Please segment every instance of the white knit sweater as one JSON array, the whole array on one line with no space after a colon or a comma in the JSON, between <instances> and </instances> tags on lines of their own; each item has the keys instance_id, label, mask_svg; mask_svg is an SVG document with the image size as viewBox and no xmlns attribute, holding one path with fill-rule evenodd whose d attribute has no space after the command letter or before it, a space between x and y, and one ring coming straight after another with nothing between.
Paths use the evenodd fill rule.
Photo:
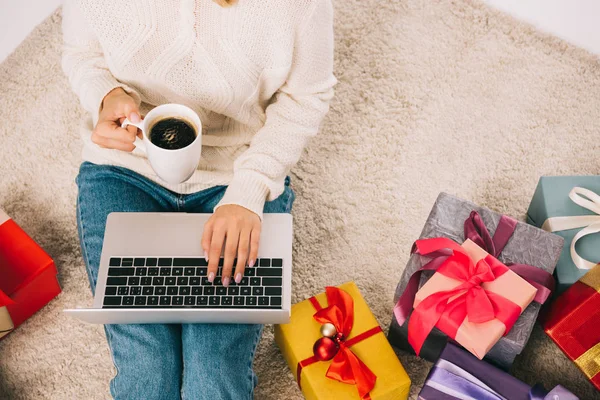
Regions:
<instances>
[{"instance_id":1,"label":"white knit sweater","mask_svg":"<svg viewBox=\"0 0 600 400\"><path fill-rule=\"evenodd\" d=\"M63 25L64 41L63 68L83 106L90 114L82 130L84 145L83 158L89 162L127 167L178 193L191 193L217 185L230 185L219 205L238 204L261 216L265 200L273 200L283 192L285 176L298 160L309 138L316 134L333 95L333 29L331 0L241 0L231 8L222 8L211 0L66 0L63 7ZM167 184L156 176L143 154L101 148L91 142L91 131L96 122L102 98L115 87L122 87L140 103L142 115L154 106L166 103L182 103L196 111L203 122L203 144L201 164L189 181L178 185Z\"/></svg>"}]
</instances>

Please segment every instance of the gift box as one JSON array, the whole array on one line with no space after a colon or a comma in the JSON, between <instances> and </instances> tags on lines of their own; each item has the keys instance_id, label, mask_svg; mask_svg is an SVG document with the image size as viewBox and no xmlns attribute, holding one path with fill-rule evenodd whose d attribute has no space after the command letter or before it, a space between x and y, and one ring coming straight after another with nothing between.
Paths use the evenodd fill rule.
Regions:
<instances>
[{"instance_id":1,"label":"gift box","mask_svg":"<svg viewBox=\"0 0 600 400\"><path fill-rule=\"evenodd\" d=\"M469 238L495 258L522 276L537 289L536 299L525 308L510 330L493 345L486 355L484 359L504 369L509 369L517 355L521 353L528 340L543 302L549 295L552 286L551 277L563 246L563 238L476 205L442 192L438 197L420 235L420 239L444 237L460 244ZM416 253L412 253L396 290L395 299L397 303L410 285L416 284L415 290L423 286L432 276L432 271L423 271L417 281L412 277L424 267L429 266L433 258ZM419 356L435 363L449 339L439 328L433 328L421 347ZM415 353L409 342L408 327L410 323L410 314L408 314L409 323L398 324L397 318L392 318L388 338L393 347ZM530 276L531 266L540 276Z\"/></svg>"},{"instance_id":2,"label":"gift box","mask_svg":"<svg viewBox=\"0 0 600 400\"><path fill-rule=\"evenodd\" d=\"M557 280L557 292L561 293L581 278L591 268L600 261L600 235L592 235L600 229L600 182L600 176L550 176L540 178L527 213L527 219L528 223L559 235L565 239L563 249L557 265L555 273Z\"/></svg>"},{"instance_id":3,"label":"gift box","mask_svg":"<svg viewBox=\"0 0 600 400\"><path fill-rule=\"evenodd\" d=\"M305 397L310 400L319 399L405 399L409 396L410 380L355 284L351 282L335 287L327 287L325 292L292 306L290 323L275 326L275 340L295 377Z\"/></svg>"},{"instance_id":4,"label":"gift box","mask_svg":"<svg viewBox=\"0 0 600 400\"><path fill-rule=\"evenodd\" d=\"M559 384L549 392L540 385L530 386L503 371L498 369L487 363L476 358L469 353L450 343L444 349L429 374L418 397L419 400L455 400L466 399L491 400L498 399L521 400L578 400L578 397Z\"/></svg>"},{"instance_id":5,"label":"gift box","mask_svg":"<svg viewBox=\"0 0 600 400\"><path fill-rule=\"evenodd\" d=\"M574 362L590 380L594 386L600 390L600 265L598 265L576 282L554 301L551 306L544 322L544 330L569 358Z\"/></svg>"},{"instance_id":6,"label":"gift box","mask_svg":"<svg viewBox=\"0 0 600 400\"><path fill-rule=\"evenodd\" d=\"M12 220L4 211L0 209L0 292L4 293L10 300L6 306L6 311L12 321L10 325L17 327L43 307L61 292L57 277L57 270L53 261L47 253ZM8 321L5 314L4 322Z\"/></svg>"}]
</instances>

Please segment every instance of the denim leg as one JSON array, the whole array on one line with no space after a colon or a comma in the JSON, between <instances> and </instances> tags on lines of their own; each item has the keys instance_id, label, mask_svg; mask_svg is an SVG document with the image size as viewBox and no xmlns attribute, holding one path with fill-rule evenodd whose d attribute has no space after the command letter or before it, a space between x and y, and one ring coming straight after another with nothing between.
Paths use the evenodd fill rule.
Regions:
<instances>
[{"instance_id":1,"label":"denim leg","mask_svg":"<svg viewBox=\"0 0 600 400\"><path fill-rule=\"evenodd\" d=\"M257 380L253 367L255 351L262 333L263 325L255 324L183 324L182 329L183 355L184 368L183 372L182 395L184 400L200 399L204 398L214 400L241 400L252 399ZM191 195L186 198L186 212L201 212L210 213L223 196L225 188L221 187ZM264 213L290 213L295 197L293 190L289 187L289 179L286 179L286 185L283 194L273 201L265 203Z\"/></svg>"},{"instance_id":2,"label":"denim leg","mask_svg":"<svg viewBox=\"0 0 600 400\"><path fill-rule=\"evenodd\" d=\"M110 388L112 396L116 399L163 399L168 400L180 398L182 364L181 325L174 325L105 325L105 331L117 373L111 382ZM111 212L164 212L173 210L169 197L170 193L159 186L132 172L122 168L85 163L81 166L77 181L79 189L77 209L78 225L81 246L92 291L95 291L107 215Z\"/></svg>"}]
</instances>

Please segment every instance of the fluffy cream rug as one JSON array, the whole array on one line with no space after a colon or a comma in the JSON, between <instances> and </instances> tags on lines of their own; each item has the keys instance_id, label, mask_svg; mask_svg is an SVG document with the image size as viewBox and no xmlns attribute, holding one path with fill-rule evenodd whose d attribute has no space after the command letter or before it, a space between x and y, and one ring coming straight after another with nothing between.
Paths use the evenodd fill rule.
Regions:
<instances>
[{"instance_id":1,"label":"fluffy cream rug","mask_svg":"<svg viewBox=\"0 0 600 400\"><path fill-rule=\"evenodd\" d=\"M339 81L336 98L319 137L312 142L292 175L296 192L293 301L300 301L328 286L354 279L383 328L387 329L391 316L393 291L437 193L444 190L514 216L523 217L540 174L595 174L599 173L600 71L597 58L471 0L439 1L403 1L347 0L336 2L336 71ZM0 344L0 399L108 399L108 381L115 373L101 326L85 325L62 315L62 308L92 304L76 234L74 181L81 156L77 128L83 113L60 68L60 13L50 16L0 67L0 205L55 258L64 293ZM514 375L529 383L540 381L548 387L562 383L586 400L600 397L586 379L538 327L514 368ZM255 396L260 399L298 399L302 397L273 340L272 327L266 329L255 363L260 382ZM405 353L399 356L413 381L412 398L416 396L431 365Z\"/></svg>"}]
</instances>

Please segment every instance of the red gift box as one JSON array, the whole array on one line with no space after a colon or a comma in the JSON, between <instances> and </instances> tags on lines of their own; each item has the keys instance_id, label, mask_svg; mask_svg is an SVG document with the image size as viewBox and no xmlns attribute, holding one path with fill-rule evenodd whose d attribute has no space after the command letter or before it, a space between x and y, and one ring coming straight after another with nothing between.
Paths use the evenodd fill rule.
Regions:
<instances>
[{"instance_id":1,"label":"red gift box","mask_svg":"<svg viewBox=\"0 0 600 400\"><path fill-rule=\"evenodd\" d=\"M590 380L594 386L600 390L600 265L597 265L562 294L552 305L548 311L544 325L544 330L561 349L582 371Z\"/></svg>"},{"instance_id":2,"label":"red gift box","mask_svg":"<svg viewBox=\"0 0 600 400\"><path fill-rule=\"evenodd\" d=\"M51 257L9 217L4 211L0 209L0 290L10 297L14 303L6 306L15 328L17 327L47 304L61 292L57 277L57 269Z\"/></svg>"}]
</instances>

